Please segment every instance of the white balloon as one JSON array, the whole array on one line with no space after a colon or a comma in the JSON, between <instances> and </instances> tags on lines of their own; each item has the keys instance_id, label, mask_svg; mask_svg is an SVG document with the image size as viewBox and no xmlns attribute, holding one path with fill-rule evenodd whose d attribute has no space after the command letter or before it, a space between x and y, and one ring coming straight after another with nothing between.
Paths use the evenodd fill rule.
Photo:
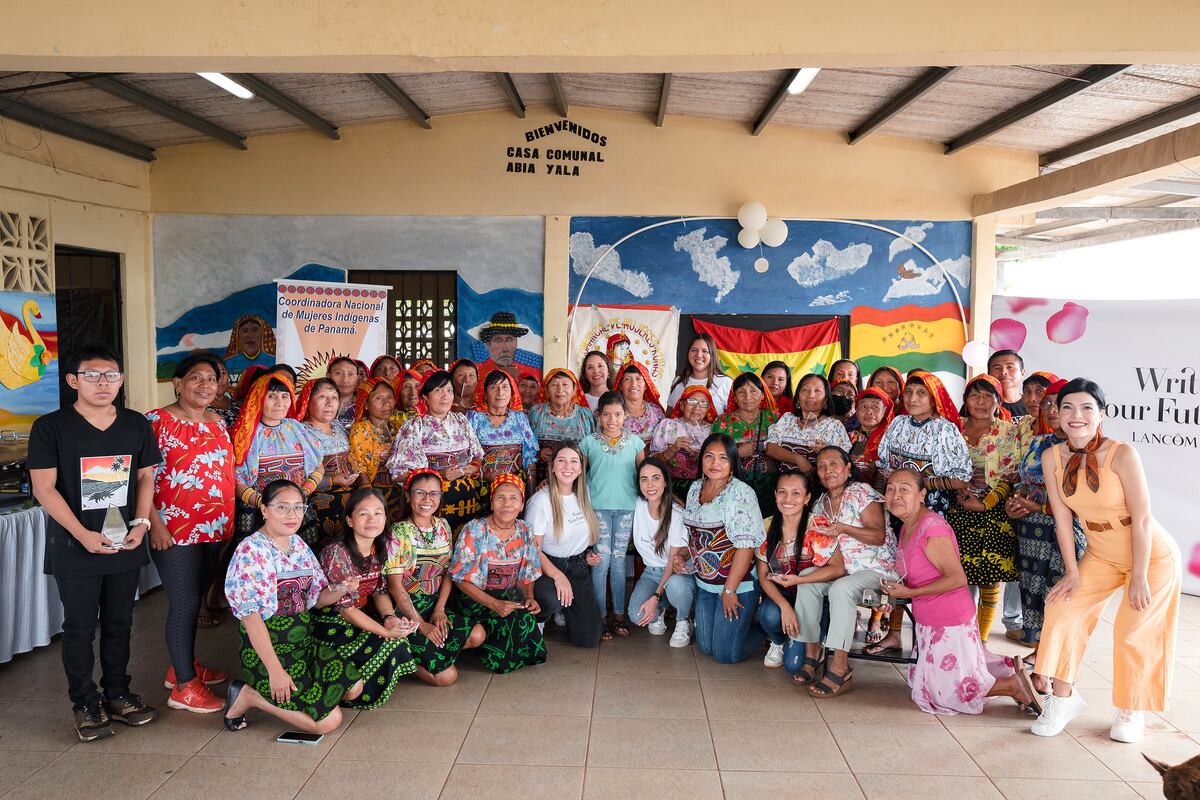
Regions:
<instances>
[{"instance_id":1,"label":"white balloon","mask_svg":"<svg viewBox=\"0 0 1200 800\"><path fill-rule=\"evenodd\" d=\"M759 258L754 261L754 269L759 273L765 273L769 268L769 262L764 256Z\"/></svg>"},{"instance_id":2,"label":"white balloon","mask_svg":"<svg viewBox=\"0 0 1200 800\"><path fill-rule=\"evenodd\" d=\"M782 219L774 218L768 220L759 232L762 243L770 247L777 247L784 243L788 235L788 228L786 224Z\"/></svg>"},{"instance_id":3,"label":"white balloon","mask_svg":"<svg viewBox=\"0 0 1200 800\"><path fill-rule=\"evenodd\" d=\"M742 229L739 233L737 238L740 245L746 249L750 249L759 245L760 241L759 235L756 231L748 229Z\"/></svg>"},{"instance_id":4,"label":"white balloon","mask_svg":"<svg viewBox=\"0 0 1200 800\"><path fill-rule=\"evenodd\" d=\"M969 366L975 368L982 368L986 366L989 355L989 346L985 343L977 340L973 340L966 343L962 351L962 356L965 363Z\"/></svg>"},{"instance_id":5,"label":"white balloon","mask_svg":"<svg viewBox=\"0 0 1200 800\"><path fill-rule=\"evenodd\" d=\"M757 232L767 223L767 213L764 205L760 202L752 201L742 205L738 212L737 218L742 227L748 231Z\"/></svg>"}]
</instances>

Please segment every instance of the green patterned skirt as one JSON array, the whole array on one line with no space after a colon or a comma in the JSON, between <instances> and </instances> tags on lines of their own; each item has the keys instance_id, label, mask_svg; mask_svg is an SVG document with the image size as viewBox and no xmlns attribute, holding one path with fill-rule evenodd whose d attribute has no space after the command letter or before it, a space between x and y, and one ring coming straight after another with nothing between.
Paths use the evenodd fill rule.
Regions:
<instances>
[{"instance_id":1,"label":"green patterned skirt","mask_svg":"<svg viewBox=\"0 0 1200 800\"><path fill-rule=\"evenodd\" d=\"M343 697L359 680L359 670L339 655L336 650L312 636L313 621L311 612L306 611L293 615L277 614L264 621L276 657L296 686L288 702L276 703L272 700L268 671L252 645L243 624L239 626L241 641L240 657L247 681L264 699L282 709L302 712L316 721L322 720L340 704Z\"/></svg>"},{"instance_id":2,"label":"green patterned skirt","mask_svg":"<svg viewBox=\"0 0 1200 800\"><path fill-rule=\"evenodd\" d=\"M486 632L486 638L480 647L481 661L484 667L493 673L502 674L514 671L525 666L540 664L546 662L546 651L541 632L534 616L524 609L517 610L505 617L500 616L460 592L458 603L460 613L468 619L470 623L482 625Z\"/></svg>"},{"instance_id":3,"label":"green patterned skirt","mask_svg":"<svg viewBox=\"0 0 1200 800\"><path fill-rule=\"evenodd\" d=\"M435 675L454 665L463 649L473 627L474 623L464 616L448 608L446 614L448 624L446 637L442 647L435 646L422 633L414 632L408 636L408 647L418 665L431 674ZM427 621L437 602L437 596L423 593L410 593L410 597L418 613Z\"/></svg>"},{"instance_id":4,"label":"green patterned skirt","mask_svg":"<svg viewBox=\"0 0 1200 800\"><path fill-rule=\"evenodd\" d=\"M320 642L333 648L342 660L357 670L364 684L362 694L354 700L343 703L346 707L360 709L374 709L386 703L400 678L416 671L417 663L412 656L406 638L387 639L354 626L332 606L317 612L314 624L314 634Z\"/></svg>"}]
</instances>

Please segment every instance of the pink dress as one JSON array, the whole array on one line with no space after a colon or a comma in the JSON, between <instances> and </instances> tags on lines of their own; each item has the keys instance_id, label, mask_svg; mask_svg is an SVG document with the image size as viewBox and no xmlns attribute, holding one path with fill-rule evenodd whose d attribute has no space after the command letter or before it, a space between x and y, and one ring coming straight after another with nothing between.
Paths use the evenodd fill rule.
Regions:
<instances>
[{"instance_id":1,"label":"pink dress","mask_svg":"<svg viewBox=\"0 0 1200 800\"><path fill-rule=\"evenodd\" d=\"M912 598L918 662L910 667L908 679L914 703L925 712L950 715L961 713L977 714L981 712L987 696L998 678L1011 676L1015 671L1013 659L992 654L981 644L976 619L976 607L966 586L942 594ZM930 538L946 537L959 556L957 542L953 530L941 515L927 511L910 533L907 524L902 532L896 567L908 587L917 588L937 580L943 575L925 554L925 546Z\"/></svg>"}]
</instances>

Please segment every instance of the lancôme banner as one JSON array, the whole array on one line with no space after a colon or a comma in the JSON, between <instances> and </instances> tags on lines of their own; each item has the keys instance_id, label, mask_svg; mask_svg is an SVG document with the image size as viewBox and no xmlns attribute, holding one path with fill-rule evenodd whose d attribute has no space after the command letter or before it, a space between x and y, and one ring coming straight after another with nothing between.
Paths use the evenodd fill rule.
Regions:
<instances>
[{"instance_id":1,"label":"lanc\u00f4me banner","mask_svg":"<svg viewBox=\"0 0 1200 800\"><path fill-rule=\"evenodd\" d=\"M309 377L324 375L325 366L332 357L343 355L369 363L387 351L387 286L280 279L276 281L276 362L290 364L296 368L301 383Z\"/></svg>"},{"instance_id":2,"label":"lanc\u00f4me banner","mask_svg":"<svg viewBox=\"0 0 1200 800\"><path fill-rule=\"evenodd\" d=\"M1200 474L1200 355L1195 336L1200 312L1200 300L1142 300L1118 301L1053 299L997 296L993 299L990 343L993 349L1017 349L1024 358L1026 373L1045 369L1065 379L1085 377L1096 381L1105 391L1107 406L1103 427L1104 435L1132 443L1142 459L1148 482L1152 513L1179 544L1184 558L1184 592L1200 595L1200 529L1194 507L1195 476Z\"/></svg>"}]
</instances>

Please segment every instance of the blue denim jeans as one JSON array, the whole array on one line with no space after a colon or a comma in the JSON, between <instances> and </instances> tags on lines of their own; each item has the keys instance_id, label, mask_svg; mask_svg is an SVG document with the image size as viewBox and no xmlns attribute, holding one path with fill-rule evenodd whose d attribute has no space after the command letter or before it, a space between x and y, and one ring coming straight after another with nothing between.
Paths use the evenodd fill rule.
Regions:
<instances>
[{"instance_id":1,"label":"blue denim jeans","mask_svg":"<svg viewBox=\"0 0 1200 800\"><path fill-rule=\"evenodd\" d=\"M736 619L729 620L725 618L720 594L698 587L696 591L695 624L695 640L701 652L710 655L719 663L737 663L761 648L764 637L762 629L755 621L755 612L758 607L761 593L756 582L751 589L741 592L737 596L742 606Z\"/></svg>"},{"instance_id":2,"label":"blue denim jeans","mask_svg":"<svg viewBox=\"0 0 1200 800\"><path fill-rule=\"evenodd\" d=\"M784 646L784 666L788 673L794 675L801 671L805 654L805 643L789 637L783 632L782 612L779 606L767 595L763 594L759 608L759 624L772 644ZM790 603L794 603L794 592L781 590L782 594Z\"/></svg>"},{"instance_id":3,"label":"blue denim jeans","mask_svg":"<svg viewBox=\"0 0 1200 800\"><path fill-rule=\"evenodd\" d=\"M694 576L675 573L668 578L665 588L666 599L676 610L677 621L690 619L696 589ZM629 604L629 614L633 622L641 624L636 617L639 607L651 597L662 578L663 568L653 567L645 567L633 589ZM658 606L658 617L666 611L666 604L660 602Z\"/></svg>"},{"instance_id":4,"label":"blue denim jeans","mask_svg":"<svg viewBox=\"0 0 1200 800\"><path fill-rule=\"evenodd\" d=\"M631 536L633 521L633 511L596 509L599 522L599 535L595 547L601 558L600 563L592 568L592 581L601 617L607 614L606 584L611 583L613 602L613 614L624 614L626 595L626 557Z\"/></svg>"}]
</instances>

